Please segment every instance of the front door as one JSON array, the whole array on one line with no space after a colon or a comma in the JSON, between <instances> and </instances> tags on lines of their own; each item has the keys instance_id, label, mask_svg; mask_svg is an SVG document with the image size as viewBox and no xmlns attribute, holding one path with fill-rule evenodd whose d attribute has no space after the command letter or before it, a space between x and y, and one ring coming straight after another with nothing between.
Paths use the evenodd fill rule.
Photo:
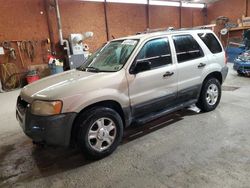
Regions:
<instances>
[{"instance_id":1,"label":"front door","mask_svg":"<svg viewBox=\"0 0 250 188\"><path fill-rule=\"evenodd\" d=\"M129 88L130 102L132 110L132 115L135 117L139 117L159 110L164 109L170 106L174 103L177 96L177 79L176 64L173 64L172 60L172 56L171 52L168 37L164 38L160 38L151 40L146 43L137 56L134 62L135 63L139 61L149 61L150 69L145 71L140 72L136 74L132 74L128 73L127 77L129 84Z\"/></svg>"}]
</instances>

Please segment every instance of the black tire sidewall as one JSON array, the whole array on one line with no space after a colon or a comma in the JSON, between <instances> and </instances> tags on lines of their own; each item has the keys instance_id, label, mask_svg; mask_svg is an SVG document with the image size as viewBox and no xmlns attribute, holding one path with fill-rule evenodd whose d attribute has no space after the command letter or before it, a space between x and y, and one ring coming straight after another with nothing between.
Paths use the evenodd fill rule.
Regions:
<instances>
[{"instance_id":1,"label":"black tire sidewall","mask_svg":"<svg viewBox=\"0 0 250 188\"><path fill-rule=\"evenodd\" d=\"M123 124L122 120L120 116L117 112L112 109L103 107L98 107L100 108L95 108L91 110L85 114L80 118L79 125L77 142L80 147L87 156L95 159L99 159L105 157L110 154L117 148L120 143L122 139L123 133ZM107 149L101 152L99 152L93 149L90 145L88 141L88 133L91 126L95 121L104 117L111 119L115 123L116 129L116 137L112 145Z\"/></svg>"},{"instance_id":2,"label":"black tire sidewall","mask_svg":"<svg viewBox=\"0 0 250 188\"><path fill-rule=\"evenodd\" d=\"M198 103L199 103L198 107L201 108L202 111L208 112L214 110L218 105L220 101L221 97L221 85L219 81L215 78L210 78L206 80L205 81L202 88L200 98ZM218 88L218 97L216 103L213 105L208 104L207 100L206 99L207 91L209 87L211 84L215 84Z\"/></svg>"}]
</instances>

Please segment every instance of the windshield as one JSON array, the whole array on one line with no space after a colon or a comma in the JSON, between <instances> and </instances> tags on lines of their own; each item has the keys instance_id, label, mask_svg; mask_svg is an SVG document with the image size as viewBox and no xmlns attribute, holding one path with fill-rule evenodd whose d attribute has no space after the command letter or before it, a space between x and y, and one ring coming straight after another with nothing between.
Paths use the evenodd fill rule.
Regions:
<instances>
[{"instance_id":1,"label":"windshield","mask_svg":"<svg viewBox=\"0 0 250 188\"><path fill-rule=\"evenodd\" d=\"M124 65L132 53L136 46L138 42L138 40L122 40L118 41L108 42L105 46L99 49L86 60L84 64L80 67L78 68L81 70L95 72L115 72L120 70Z\"/></svg>"}]
</instances>

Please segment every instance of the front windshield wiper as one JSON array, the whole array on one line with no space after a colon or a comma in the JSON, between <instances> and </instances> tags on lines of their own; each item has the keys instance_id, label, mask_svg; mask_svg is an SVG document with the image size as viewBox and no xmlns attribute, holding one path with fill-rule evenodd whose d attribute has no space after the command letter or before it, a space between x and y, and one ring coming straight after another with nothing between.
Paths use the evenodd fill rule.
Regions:
<instances>
[{"instance_id":1,"label":"front windshield wiper","mask_svg":"<svg viewBox=\"0 0 250 188\"><path fill-rule=\"evenodd\" d=\"M88 66L84 69L86 70L89 69L91 71L96 72L100 72L100 70L98 68L90 66Z\"/></svg>"}]
</instances>

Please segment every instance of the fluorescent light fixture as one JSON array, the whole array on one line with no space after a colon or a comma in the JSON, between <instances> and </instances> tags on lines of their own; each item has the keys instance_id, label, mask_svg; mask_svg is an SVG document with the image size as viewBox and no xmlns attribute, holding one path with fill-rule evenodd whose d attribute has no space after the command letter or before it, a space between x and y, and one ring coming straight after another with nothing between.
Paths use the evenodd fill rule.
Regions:
<instances>
[{"instance_id":1,"label":"fluorescent light fixture","mask_svg":"<svg viewBox=\"0 0 250 188\"><path fill-rule=\"evenodd\" d=\"M122 3L137 4L147 4L147 0L107 0L107 2L112 3Z\"/></svg>"},{"instance_id":2,"label":"fluorescent light fixture","mask_svg":"<svg viewBox=\"0 0 250 188\"><path fill-rule=\"evenodd\" d=\"M121 3L136 4L147 4L147 0L106 0L107 3ZM105 2L105 0L80 0L82 1L97 2Z\"/></svg>"},{"instance_id":3,"label":"fluorescent light fixture","mask_svg":"<svg viewBox=\"0 0 250 188\"><path fill-rule=\"evenodd\" d=\"M168 1L153 0L150 0L149 3L151 5L167 6L175 6L179 7L180 6L180 2Z\"/></svg>"},{"instance_id":4,"label":"fluorescent light fixture","mask_svg":"<svg viewBox=\"0 0 250 188\"><path fill-rule=\"evenodd\" d=\"M205 6L205 4L201 3L193 3L183 2L182 5L182 7L195 8L204 8Z\"/></svg>"},{"instance_id":5,"label":"fluorescent light fixture","mask_svg":"<svg viewBox=\"0 0 250 188\"><path fill-rule=\"evenodd\" d=\"M104 2L104 0L79 0L82 1L95 2Z\"/></svg>"},{"instance_id":6,"label":"fluorescent light fixture","mask_svg":"<svg viewBox=\"0 0 250 188\"><path fill-rule=\"evenodd\" d=\"M205 4L201 3L195 3L183 2L181 3L176 1L154 0L149 0L149 4L151 5L166 6L174 6L178 7L183 6L181 7L196 8L204 8L205 6ZM147 0L106 0L107 3L120 3L137 4L147 4ZM80 1L97 2L105 2L105 0L80 0Z\"/></svg>"}]
</instances>

